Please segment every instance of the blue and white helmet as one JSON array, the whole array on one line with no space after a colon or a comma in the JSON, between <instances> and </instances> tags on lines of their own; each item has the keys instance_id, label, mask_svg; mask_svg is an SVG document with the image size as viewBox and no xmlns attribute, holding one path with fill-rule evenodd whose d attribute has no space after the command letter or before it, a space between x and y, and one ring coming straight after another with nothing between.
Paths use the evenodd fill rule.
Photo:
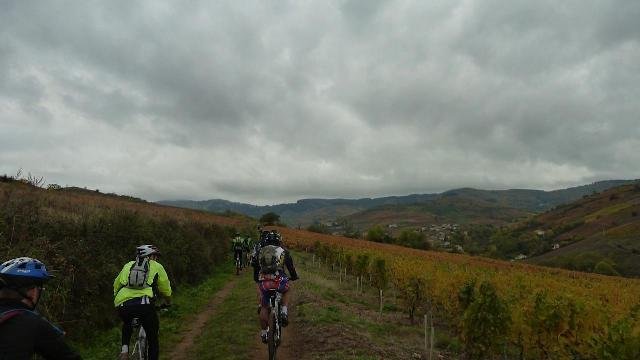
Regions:
<instances>
[{"instance_id":1,"label":"blue and white helmet","mask_svg":"<svg viewBox=\"0 0 640 360\"><path fill-rule=\"evenodd\" d=\"M9 260L0 265L0 278L7 286L18 286L39 285L54 277L48 273L44 264L39 260L28 257L20 257Z\"/></svg>"},{"instance_id":2,"label":"blue and white helmet","mask_svg":"<svg viewBox=\"0 0 640 360\"><path fill-rule=\"evenodd\" d=\"M152 245L141 245L137 247L136 248L136 256L141 258L156 254L156 255L160 255L160 251L159 250L156 246Z\"/></svg>"}]
</instances>

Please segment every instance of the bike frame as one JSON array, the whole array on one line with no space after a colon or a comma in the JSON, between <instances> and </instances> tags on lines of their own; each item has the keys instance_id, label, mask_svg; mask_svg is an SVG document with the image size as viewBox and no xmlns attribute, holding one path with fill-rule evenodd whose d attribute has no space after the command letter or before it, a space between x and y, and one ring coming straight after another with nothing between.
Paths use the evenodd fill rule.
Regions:
<instances>
[{"instance_id":1,"label":"bike frame","mask_svg":"<svg viewBox=\"0 0 640 360\"><path fill-rule=\"evenodd\" d=\"M133 331L134 335L136 333L139 335L134 343L131 353L133 359L146 360L148 357L148 344L147 340L146 333L138 318L134 318L132 321Z\"/></svg>"},{"instance_id":2,"label":"bike frame","mask_svg":"<svg viewBox=\"0 0 640 360\"><path fill-rule=\"evenodd\" d=\"M281 342L282 338L282 332L281 321L280 317L281 309L282 294L275 290L271 290L274 292L270 294L269 301L270 308L269 311L269 331L268 338L269 360L276 360L276 352L277 348Z\"/></svg>"},{"instance_id":3,"label":"bike frame","mask_svg":"<svg viewBox=\"0 0 640 360\"><path fill-rule=\"evenodd\" d=\"M239 274L240 268L241 270L242 264L241 255L236 254L235 256L236 274Z\"/></svg>"}]
</instances>

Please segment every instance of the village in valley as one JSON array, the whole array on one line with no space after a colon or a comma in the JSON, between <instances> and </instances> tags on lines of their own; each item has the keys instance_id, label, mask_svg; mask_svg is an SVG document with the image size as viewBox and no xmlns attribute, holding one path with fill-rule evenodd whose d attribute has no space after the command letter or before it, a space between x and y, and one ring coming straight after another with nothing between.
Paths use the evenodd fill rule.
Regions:
<instances>
[{"instance_id":1,"label":"village in valley","mask_svg":"<svg viewBox=\"0 0 640 360\"><path fill-rule=\"evenodd\" d=\"M469 238L468 226L464 226L457 223L442 223L418 225L393 222L393 223L374 225L381 227L389 239L397 239L403 231L412 231L419 234L424 241L428 243L427 248L432 250L464 254L470 252L465 250L465 245L459 239ZM331 220L318 223L328 233L337 236L347 236L355 238L367 239L367 230L363 231L355 228L350 224L342 220ZM538 229L533 231L533 235L542 240L549 235L545 230ZM522 261L528 259L528 254L520 253L508 259L511 261ZM560 249L561 243L552 243L550 250L552 251Z\"/></svg>"}]
</instances>

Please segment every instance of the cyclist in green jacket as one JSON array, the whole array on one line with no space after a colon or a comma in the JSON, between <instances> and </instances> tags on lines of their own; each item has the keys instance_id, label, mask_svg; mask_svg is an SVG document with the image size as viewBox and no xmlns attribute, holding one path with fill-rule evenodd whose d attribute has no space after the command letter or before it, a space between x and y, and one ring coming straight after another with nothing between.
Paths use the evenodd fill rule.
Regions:
<instances>
[{"instance_id":1,"label":"cyclist in green jacket","mask_svg":"<svg viewBox=\"0 0 640 360\"><path fill-rule=\"evenodd\" d=\"M242 267L243 260L244 240L241 236L240 233L236 233L234 238L232 240L232 249L234 253L234 263L238 258L240 261L240 266Z\"/></svg>"},{"instance_id":2,"label":"cyclist in green jacket","mask_svg":"<svg viewBox=\"0 0 640 360\"><path fill-rule=\"evenodd\" d=\"M136 260L126 263L114 281L114 303L123 322L122 333L122 349L120 355L121 360L128 360L128 348L132 333L132 319L138 318L146 332L148 341L148 352L149 360L157 360L159 355L159 344L158 340L159 322L155 308L154 303L159 295L165 298L169 304L172 291L169 279L163 266L157 261L160 251L154 245L141 245L136 248Z\"/></svg>"}]
</instances>

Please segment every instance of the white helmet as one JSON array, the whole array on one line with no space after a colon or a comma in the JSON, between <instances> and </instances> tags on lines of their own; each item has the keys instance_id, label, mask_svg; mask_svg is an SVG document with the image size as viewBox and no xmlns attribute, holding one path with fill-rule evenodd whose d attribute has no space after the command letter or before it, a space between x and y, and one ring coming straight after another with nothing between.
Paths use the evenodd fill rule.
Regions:
<instances>
[{"instance_id":1,"label":"white helmet","mask_svg":"<svg viewBox=\"0 0 640 360\"><path fill-rule=\"evenodd\" d=\"M159 255L160 253L159 249L156 246L152 245L141 245L137 247L136 248L136 256L139 257L146 257L155 254Z\"/></svg>"}]
</instances>

